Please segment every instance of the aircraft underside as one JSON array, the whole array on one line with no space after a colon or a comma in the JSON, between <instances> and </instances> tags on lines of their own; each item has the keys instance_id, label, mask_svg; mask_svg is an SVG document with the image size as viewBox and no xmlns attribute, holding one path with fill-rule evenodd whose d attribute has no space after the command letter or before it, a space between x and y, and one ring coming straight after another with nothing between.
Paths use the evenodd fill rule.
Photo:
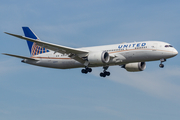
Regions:
<instances>
[{"instance_id":1,"label":"aircraft underside","mask_svg":"<svg viewBox=\"0 0 180 120\"><path fill-rule=\"evenodd\" d=\"M160 52L156 52L152 51L146 52L146 55L142 55L142 51L140 51L138 52L140 53L136 52L136 55L133 53L126 55L124 55L126 59L122 60L124 61L116 62L118 61L117 59L119 58L114 58L109 61L109 63L105 64L90 64L87 66L85 66L81 63L73 59L69 58L63 59L64 58L48 59L40 59L39 61L29 60L25 60L21 61L28 64L36 65L37 66L53 68L60 69L64 69L81 68L85 68L80 72L87 74L88 72L92 72L92 68L90 67L103 67L104 70L103 71L100 75L102 77L109 76L110 74L111 73L107 71L108 67L111 66L118 65L123 67L121 68L126 68L126 66L124 66L129 64L127 63L133 63L139 65L140 68L142 65L144 69L142 69L138 68L137 70L133 69L132 68L132 72L135 71L141 71L145 69L145 66L143 66L145 63L145 62L150 61L160 60L161 58L161 62L160 67L162 68L165 66L161 63L166 61L168 55L165 56L165 53ZM131 73L131 67L129 68L126 69L129 70ZM133 56L130 54L134 54ZM141 57L140 55L141 52ZM127 54L126 52L125 54Z\"/></svg>"}]
</instances>

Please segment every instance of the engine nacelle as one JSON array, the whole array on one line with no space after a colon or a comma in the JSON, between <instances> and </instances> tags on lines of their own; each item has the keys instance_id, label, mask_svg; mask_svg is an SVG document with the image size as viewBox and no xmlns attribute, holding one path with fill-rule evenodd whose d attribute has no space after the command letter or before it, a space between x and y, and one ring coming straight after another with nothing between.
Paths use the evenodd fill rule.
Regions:
<instances>
[{"instance_id":1,"label":"engine nacelle","mask_svg":"<svg viewBox=\"0 0 180 120\"><path fill-rule=\"evenodd\" d=\"M93 52L89 53L88 58L89 63L92 64L99 64L108 63L110 59L109 53L104 51L102 52L103 51L99 52Z\"/></svg>"},{"instance_id":2,"label":"engine nacelle","mask_svg":"<svg viewBox=\"0 0 180 120\"><path fill-rule=\"evenodd\" d=\"M146 63L144 62L137 62L135 63L129 63L125 65L124 66L125 69L130 72L134 72L143 71L146 67Z\"/></svg>"}]
</instances>

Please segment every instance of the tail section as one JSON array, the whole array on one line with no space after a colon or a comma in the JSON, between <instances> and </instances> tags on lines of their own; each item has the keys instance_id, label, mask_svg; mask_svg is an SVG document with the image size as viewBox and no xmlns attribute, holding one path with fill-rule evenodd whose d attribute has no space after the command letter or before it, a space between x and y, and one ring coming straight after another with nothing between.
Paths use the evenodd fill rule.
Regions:
<instances>
[{"instance_id":1,"label":"tail section","mask_svg":"<svg viewBox=\"0 0 180 120\"><path fill-rule=\"evenodd\" d=\"M32 56L44 53L48 52L50 51L45 48L39 47L41 46L35 45L37 44L29 41L27 41L28 47L29 47L30 53ZM28 37L34 39L39 40L39 39L35 33L28 27L22 27L22 28L24 32L25 37Z\"/></svg>"}]
</instances>

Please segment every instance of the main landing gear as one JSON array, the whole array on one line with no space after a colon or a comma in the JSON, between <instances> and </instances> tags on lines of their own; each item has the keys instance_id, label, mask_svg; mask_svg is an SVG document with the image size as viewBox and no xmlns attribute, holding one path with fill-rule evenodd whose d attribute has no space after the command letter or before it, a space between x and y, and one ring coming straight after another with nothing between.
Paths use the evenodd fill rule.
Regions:
<instances>
[{"instance_id":1,"label":"main landing gear","mask_svg":"<svg viewBox=\"0 0 180 120\"><path fill-rule=\"evenodd\" d=\"M107 70L109 66L103 67L103 70L104 68L103 72L100 73L100 76L103 77L110 76L110 72L106 71Z\"/></svg>"},{"instance_id":2,"label":"main landing gear","mask_svg":"<svg viewBox=\"0 0 180 120\"><path fill-rule=\"evenodd\" d=\"M164 64L161 64L166 61L166 59L162 59L160 60L161 62L159 66L160 68L164 68Z\"/></svg>"},{"instance_id":3,"label":"main landing gear","mask_svg":"<svg viewBox=\"0 0 180 120\"><path fill-rule=\"evenodd\" d=\"M92 72L92 69L87 67L84 68L86 69L82 69L81 72L85 74L89 73L87 72Z\"/></svg>"},{"instance_id":4,"label":"main landing gear","mask_svg":"<svg viewBox=\"0 0 180 120\"><path fill-rule=\"evenodd\" d=\"M104 68L103 72L100 73L100 76L103 77L110 76L110 72L106 71L107 70L109 66L103 67L103 70ZM85 74L87 74L89 71L89 73L92 72L92 69L86 66L85 69L82 69L81 72Z\"/></svg>"}]
</instances>

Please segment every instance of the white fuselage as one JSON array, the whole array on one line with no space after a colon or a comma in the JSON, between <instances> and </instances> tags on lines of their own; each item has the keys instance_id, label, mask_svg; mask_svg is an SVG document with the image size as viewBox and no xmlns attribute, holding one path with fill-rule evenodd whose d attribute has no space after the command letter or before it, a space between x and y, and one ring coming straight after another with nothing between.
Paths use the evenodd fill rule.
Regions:
<instances>
[{"instance_id":1,"label":"white fuselage","mask_svg":"<svg viewBox=\"0 0 180 120\"><path fill-rule=\"evenodd\" d=\"M157 60L170 58L176 56L178 53L176 49L169 44L164 42L154 41L141 41L143 42L124 43L112 45L89 47L79 48L81 49L89 51L89 55L92 52L100 52L104 51L108 52L111 57L110 61L108 63L94 64L89 64L89 67L108 66L119 65L123 65L128 63L137 62L153 61ZM32 57L38 59L39 61L28 60L26 59L23 61L26 63L44 67L57 68L62 69L66 69L84 67L84 65L76 60L72 59L65 54L61 54L53 51L50 51L50 52L37 55Z\"/></svg>"}]
</instances>

